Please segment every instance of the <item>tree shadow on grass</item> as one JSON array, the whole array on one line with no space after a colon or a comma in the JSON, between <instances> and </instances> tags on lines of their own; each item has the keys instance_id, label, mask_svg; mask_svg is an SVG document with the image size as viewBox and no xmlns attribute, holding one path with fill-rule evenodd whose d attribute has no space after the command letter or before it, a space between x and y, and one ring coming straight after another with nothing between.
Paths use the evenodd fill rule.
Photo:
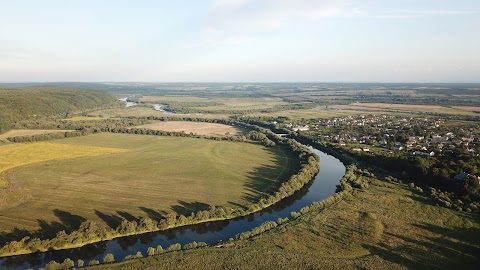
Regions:
<instances>
[{"instance_id":1,"label":"tree shadow on grass","mask_svg":"<svg viewBox=\"0 0 480 270\"><path fill-rule=\"evenodd\" d=\"M437 237L426 236L417 238L414 238L398 234L389 234L403 241L403 245L393 248L384 244L376 245L367 245L365 246L372 254L380 257L385 260L413 269L476 269L480 263L480 228L459 228L449 229L427 224L421 225L413 225L438 235Z\"/></svg>"},{"instance_id":2,"label":"tree shadow on grass","mask_svg":"<svg viewBox=\"0 0 480 270\"><path fill-rule=\"evenodd\" d=\"M296 157L291 154L284 147L278 146L282 149L275 151L275 148L266 148L269 153L278 157L272 166L263 166L255 168L252 172L249 173L247 182L244 184L244 188L248 191L243 193L242 199L251 203L256 203L260 198L274 193L283 182L289 179L299 168L299 162ZM288 161L286 164L284 159L288 157ZM283 153L287 156L284 157L282 153Z\"/></svg>"},{"instance_id":3,"label":"tree shadow on grass","mask_svg":"<svg viewBox=\"0 0 480 270\"><path fill-rule=\"evenodd\" d=\"M148 217L154 220L158 220L164 218L167 213L168 212L162 211L158 211L150 208L144 207L139 207L139 209L140 209L146 213Z\"/></svg>"},{"instance_id":4,"label":"tree shadow on grass","mask_svg":"<svg viewBox=\"0 0 480 270\"><path fill-rule=\"evenodd\" d=\"M187 216L191 214L193 212L208 210L212 207L211 206L205 203L199 202L191 202L191 203L180 200L178 200L179 205L175 205L171 206L171 209L177 213L177 214Z\"/></svg>"},{"instance_id":5,"label":"tree shadow on grass","mask_svg":"<svg viewBox=\"0 0 480 270\"><path fill-rule=\"evenodd\" d=\"M106 214L98 210L94 210L96 215L106 223L110 228L115 228L119 226L122 220L122 217L112 214L113 215Z\"/></svg>"}]
</instances>

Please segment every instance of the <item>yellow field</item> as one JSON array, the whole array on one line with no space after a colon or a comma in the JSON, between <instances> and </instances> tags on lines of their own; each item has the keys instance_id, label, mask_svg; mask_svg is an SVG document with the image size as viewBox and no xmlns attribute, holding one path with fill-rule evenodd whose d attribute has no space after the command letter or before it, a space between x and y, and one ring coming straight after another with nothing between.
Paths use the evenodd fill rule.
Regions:
<instances>
[{"instance_id":1,"label":"yellow field","mask_svg":"<svg viewBox=\"0 0 480 270\"><path fill-rule=\"evenodd\" d=\"M190 133L190 132L201 135L224 135L228 133L231 135L235 135L239 133L239 130L235 127L227 125L215 123L196 122L176 121L168 121L166 122L160 122L138 126L135 128L143 128L155 130L178 132L184 131L186 133Z\"/></svg>"},{"instance_id":2,"label":"yellow field","mask_svg":"<svg viewBox=\"0 0 480 270\"><path fill-rule=\"evenodd\" d=\"M38 130L26 129L23 129L19 130L10 130L0 135L0 141L5 140L9 137L22 136L35 135L52 133L63 132L70 132L73 130Z\"/></svg>"},{"instance_id":3,"label":"yellow field","mask_svg":"<svg viewBox=\"0 0 480 270\"><path fill-rule=\"evenodd\" d=\"M79 157L104 155L128 151L126 149L90 146L70 145L57 143L37 142L38 143L11 144L0 146L0 187L5 187L9 185L3 179L2 174L7 170L12 168L30 164L53 160L61 160Z\"/></svg>"}]
</instances>

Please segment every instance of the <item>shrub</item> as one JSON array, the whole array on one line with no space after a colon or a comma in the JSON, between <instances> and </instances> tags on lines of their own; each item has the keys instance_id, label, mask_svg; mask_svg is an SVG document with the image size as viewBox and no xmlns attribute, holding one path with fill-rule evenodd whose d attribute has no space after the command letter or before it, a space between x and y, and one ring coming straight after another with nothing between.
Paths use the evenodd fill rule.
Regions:
<instances>
[{"instance_id":1,"label":"shrub","mask_svg":"<svg viewBox=\"0 0 480 270\"><path fill-rule=\"evenodd\" d=\"M101 263L97 260L91 260L88 265L91 266L97 265Z\"/></svg>"},{"instance_id":2,"label":"shrub","mask_svg":"<svg viewBox=\"0 0 480 270\"><path fill-rule=\"evenodd\" d=\"M114 256L113 254L109 253L110 254L106 254L103 259L103 263L110 263L115 261Z\"/></svg>"},{"instance_id":3,"label":"shrub","mask_svg":"<svg viewBox=\"0 0 480 270\"><path fill-rule=\"evenodd\" d=\"M149 247L147 250L147 252L148 256L152 256L156 254L154 253L156 253L154 248L153 247Z\"/></svg>"}]
</instances>

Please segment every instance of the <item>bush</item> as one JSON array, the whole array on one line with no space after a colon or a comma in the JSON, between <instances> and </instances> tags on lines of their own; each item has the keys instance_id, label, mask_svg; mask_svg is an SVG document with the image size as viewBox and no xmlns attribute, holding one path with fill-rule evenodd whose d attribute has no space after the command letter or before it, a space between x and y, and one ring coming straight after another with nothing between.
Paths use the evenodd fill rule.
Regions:
<instances>
[{"instance_id":1,"label":"bush","mask_svg":"<svg viewBox=\"0 0 480 270\"><path fill-rule=\"evenodd\" d=\"M170 245L167 249L167 251L176 251L181 250L181 245L178 243Z\"/></svg>"},{"instance_id":2,"label":"bush","mask_svg":"<svg viewBox=\"0 0 480 270\"><path fill-rule=\"evenodd\" d=\"M97 265L101 263L97 260L91 260L88 265L91 266Z\"/></svg>"},{"instance_id":3,"label":"bush","mask_svg":"<svg viewBox=\"0 0 480 270\"><path fill-rule=\"evenodd\" d=\"M113 254L109 253L108 255L107 253L103 259L103 263L110 263L115 261L114 256Z\"/></svg>"},{"instance_id":4,"label":"bush","mask_svg":"<svg viewBox=\"0 0 480 270\"><path fill-rule=\"evenodd\" d=\"M164 250L162 246L160 245L158 245L155 250L155 253L158 254L162 253Z\"/></svg>"},{"instance_id":5,"label":"bush","mask_svg":"<svg viewBox=\"0 0 480 270\"><path fill-rule=\"evenodd\" d=\"M148 256L152 256L156 254L154 253L156 253L154 248L153 247L149 247L147 250L147 252Z\"/></svg>"}]
</instances>

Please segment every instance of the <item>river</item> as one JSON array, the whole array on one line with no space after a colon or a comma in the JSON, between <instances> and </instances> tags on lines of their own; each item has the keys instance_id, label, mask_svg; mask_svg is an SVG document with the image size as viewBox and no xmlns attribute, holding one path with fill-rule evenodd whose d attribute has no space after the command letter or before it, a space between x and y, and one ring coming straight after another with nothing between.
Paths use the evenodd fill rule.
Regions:
<instances>
[{"instance_id":1,"label":"river","mask_svg":"<svg viewBox=\"0 0 480 270\"><path fill-rule=\"evenodd\" d=\"M118 100L125 102L126 106L126 107L130 107L135 106L139 103L127 101L128 97L124 97L126 98L121 98Z\"/></svg>"},{"instance_id":2,"label":"river","mask_svg":"<svg viewBox=\"0 0 480 270\"><path fill-rule=\"evenodd\" d=\"M174 243L186 244L194 241L215 244L222 240L226 240L233 237L237 234L254 228L267 221L275 221L279 218L290 217L291 211L298 211L303 207L309 205L313 202L322 200L334 194L337 185L345 172L345 166L336 158L313 148L316 154L320 156L320 172L316 175L315 179L291 196L270 207L247 216L223 221L216 221L176 228L163 231L119 238L92 244L79 248L41 253L15 256L0 259L0 269L22 269L44 267L49 261L54 260L61 263L66 257L76 261L81 258L86 264L92 259L102 261L105 254L112 253L117 261L123 260L126 255L134 254L139 250L145 257L148 247L155 247L160 244L165 248Z\"/></svg>"}]
</instances>

